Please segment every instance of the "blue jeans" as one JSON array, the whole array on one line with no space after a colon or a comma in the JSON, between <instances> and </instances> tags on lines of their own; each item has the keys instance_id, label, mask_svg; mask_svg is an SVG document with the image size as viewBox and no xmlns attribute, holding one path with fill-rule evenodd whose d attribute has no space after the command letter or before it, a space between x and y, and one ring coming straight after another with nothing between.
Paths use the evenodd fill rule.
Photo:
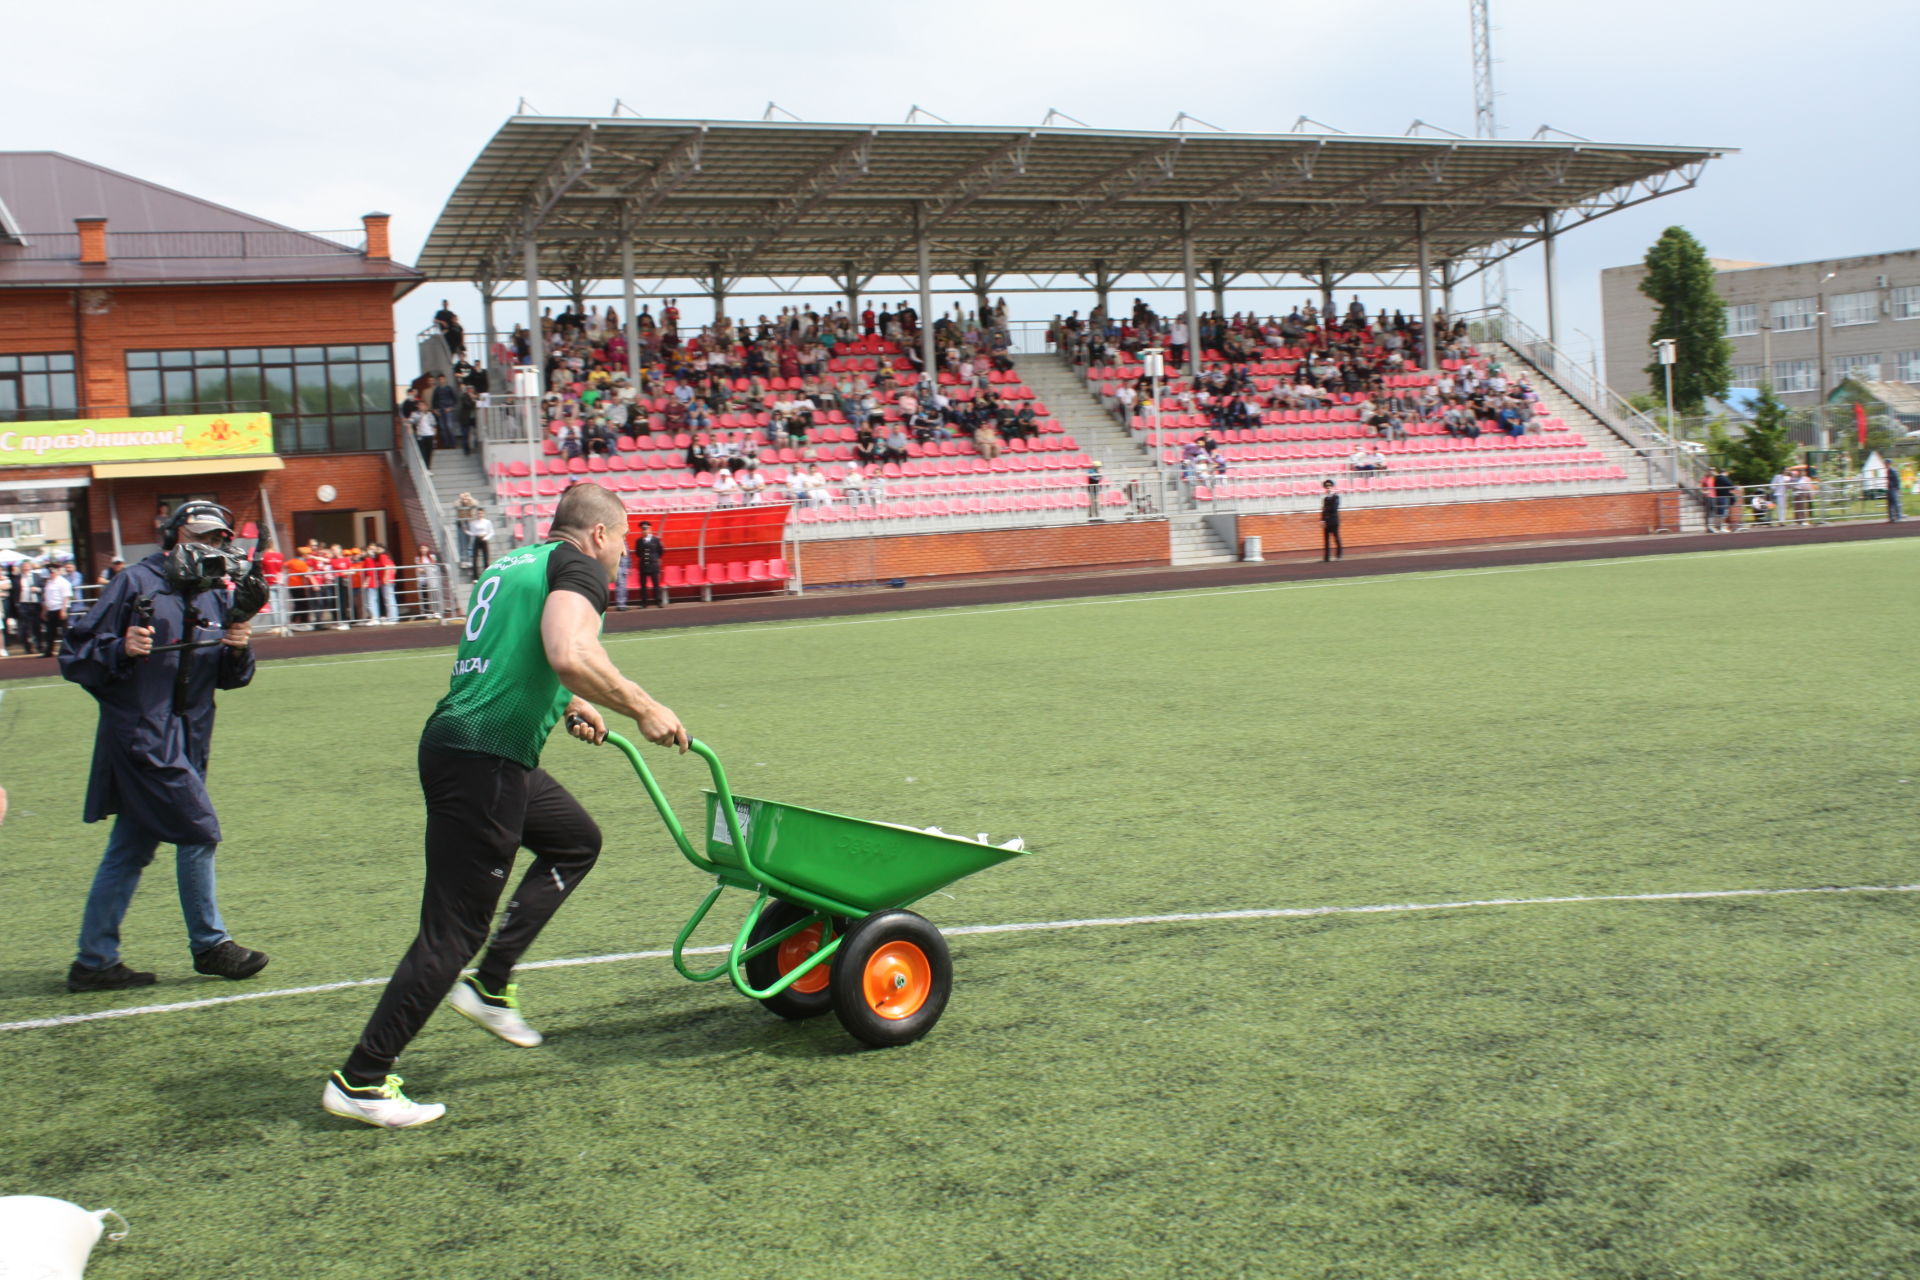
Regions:
<instances>
[{"instance_id":1,"label":"blue jeans","mask_svg":"<svg viewBox=\"0 0 1920 1280\"><path fill-rule=\"evenodd\" d=\"M377 587L362 587L366 616L373 621L397 621L398 617L395 589L393 583Z\"/></svg>"},{"instance_id":2,"label":"blue jeans","mask_svg":"<svg viewBox=\"0 0 1920 1280\"><path fill-rule=\"evenodd\" d=\"M146 866L153 861L160 839L123 817L116 819L104 854L93 881L84 912L77 957L79 964L92 968L110 967L120 959L120 926ZM196 954L230 938L217 907L215 881L215 844L177 846L176 879L191 950Z\"/></svg>"}]
</instances>

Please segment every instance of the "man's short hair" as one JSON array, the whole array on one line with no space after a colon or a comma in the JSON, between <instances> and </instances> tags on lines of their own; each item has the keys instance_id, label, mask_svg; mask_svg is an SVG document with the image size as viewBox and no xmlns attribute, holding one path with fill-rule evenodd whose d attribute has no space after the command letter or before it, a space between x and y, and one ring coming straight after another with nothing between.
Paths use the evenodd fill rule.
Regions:
<instances>
[{"instance_id":1,"label":"man's short hair","mask_svg":"<svg viewBox=\"0 0 1920 1280\"><path fill-rule=\"evenodd\" d=\"M597 524L606 524L609 528L624 534L626 512L622 502L615 494L601 486L590 482L581 482L570 487L560 496L551 525L551 532L556 535L567 533L585 535Z\"/></svg>"}]
</instances>

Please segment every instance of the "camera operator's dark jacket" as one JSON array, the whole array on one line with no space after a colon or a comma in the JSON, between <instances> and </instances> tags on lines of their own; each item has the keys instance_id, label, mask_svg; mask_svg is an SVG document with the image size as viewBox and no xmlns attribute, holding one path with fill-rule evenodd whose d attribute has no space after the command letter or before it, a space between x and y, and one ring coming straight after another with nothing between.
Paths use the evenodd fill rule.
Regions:
<instances>
[{"instance_id":1,"label":"camera operator's dark jacket","mask_svg":"<svg viewBox=\"0 0 1920 1280\"><path fill-rule=\"evenodd\" d=\"M201 620L193 636L183 635L188 603L166 582L163 554L154 553L114 577L87 615L67 631L60 661L63 676L89 690L101 706L83 819L89 823L119 813L170 844L209 844L221 840L219 824L205 784L215 712L214 691L247 686L255 672L252 652L224 645L132 658L123 651L125 631L138 623L133 604L142 596L152 596L154 645L217 638L227 615L230 591L203 591L192 601ZM176 712L176 685L183 661L187 669Z\"/></svg>"}]
</instances>

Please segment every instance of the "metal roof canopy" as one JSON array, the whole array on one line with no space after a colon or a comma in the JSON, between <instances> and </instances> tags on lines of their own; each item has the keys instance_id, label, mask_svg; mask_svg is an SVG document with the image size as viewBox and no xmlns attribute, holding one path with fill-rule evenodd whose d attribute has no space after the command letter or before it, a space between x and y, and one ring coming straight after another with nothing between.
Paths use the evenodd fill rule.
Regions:
<instances>
[{"instance_id":1,"label":"metal roof canopy","mask_svg":"<svg viewBox=\"0 0 1920 1280\"><path fill-rule=\"evenodd\" d=\"M1103 131L1085 128L739 122L518 115L507 121L463 176L430 234L417 265L432 278L492 285L528 275L523 246L533 240L540 278L580 283L627 278L690 279L729 294L745 279L825 278L858 289L877 276L915 273L919 227L924 225L932 274L969 277L982 292L1001 274L1027 275L1037 288L1102 287L1129 275L1207 270L1216 289L1237 274L1294 275L1323 283L1417 270L1422 223L1429 264L1453 263L1449 283L1580 224L1695 185L1706 163L1733 149L1541 140L1473 140L1445 137ZM1065 274L1086 284L1041 281Z\"/></svg>"}]
</instances>

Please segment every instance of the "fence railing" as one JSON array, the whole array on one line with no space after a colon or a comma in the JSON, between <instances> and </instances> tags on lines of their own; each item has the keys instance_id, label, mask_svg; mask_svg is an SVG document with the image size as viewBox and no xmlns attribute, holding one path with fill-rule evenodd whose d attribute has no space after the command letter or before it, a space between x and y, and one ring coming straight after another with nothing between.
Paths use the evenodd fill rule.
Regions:
<instances>
[{"instance_id":1,"label":"fence railing","mask_svg":"<svg viewBox=\"0 0 1920 1280\"><path fill-rule=\"evenodd\" d=\"M416 441L410 437L396 441L395 451L412 484L431 527L434 547L442 562L448 564L458 563L460 544L452 517L441 505L433 480Z\"/></svg>"},{"instance_id":2,"label":"fence railing","mask_svg":"<svg viewBox=\"0 0 1920 1280\"><path fill-rule=\"evenodd\" d=\"M304 257L359 256L361 249L327 237L350 234L340 232L258 231L115 232L107 231L107 259L279 259ZM45 261L78 260L81 246L78 232L28 234L26 244L9 253L16 260Z\"/></svg>"},{"instance_id":3,"label":"fence railing","mask_svg":"<svg viewBox=\"0 0 1920 1280\"><path fill-rule=\"evenodd\" d=\"M1606 425L1650 461L1664 461L1667 468L1667 483L1695 488L1703 471L1703 461L1647 414L1636 408L1599 379L1590 366L1574 358L1509 312L1499 310L1463 314L1471 322L1476 340L1502 342L1536 372Z\"/></svg>"},{"instance_id":4,"label":"fence railing","mask_svg":"<svg viewBox=\"0 0 1920 1280\"><path fill-rule=\"evenodd\" d=\"M365 585L363 575L350 572L337 580L329 574L270 584L268 605L254 620L256 632L298 631L380 625L458 617L464 609L455 579L445 564L403 564L388 570L394 580L377 588ZM18 600L8 598L1 647L16 654L37 653L44 645L48 631L38 611L22 612ZM105 585L89 582L77 588L66 616L69 622L84 616L96 604Z\"/></svg>"},{"instance_id":5,"label":"fence railing","mask_svg":"<svg viewBox=\"0 0 1920 1280\"><path fill-rule=\"evenodd\" d=\"M412 564L392 568L393 582L377 587L365 584L361 575L350 574L331 581L308 577L300 581L284 581L272 587L273 603L256 625L282 626L296 631L396 624L401 621L442 619L458 616L464 606L449 566L443 563Z\"/></svg>"}]
</instances>

